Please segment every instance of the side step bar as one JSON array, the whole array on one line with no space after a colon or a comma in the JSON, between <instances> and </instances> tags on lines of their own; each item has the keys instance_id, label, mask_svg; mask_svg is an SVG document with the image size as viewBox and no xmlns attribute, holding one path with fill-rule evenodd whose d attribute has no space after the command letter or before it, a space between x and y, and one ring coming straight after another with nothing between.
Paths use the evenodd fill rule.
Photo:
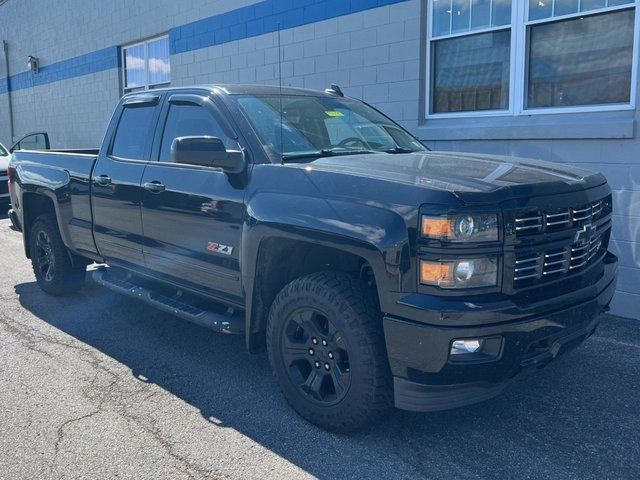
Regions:
<instances>
[{"instance_id":1,"label":"side step bar","mask_svg":"<svg viewBox=\"0 0 640 480\"><path fill-rule=\"evenodd\" d=\"M218 332L230 334L244 334L245 321L244 312L229 310L233 313L218 313L202 309L176 299L169 297L145 287L131 283L135 280L130 277L126 279L117 278L109 274L108 268L101 267L92 272L92 279L98 284L123 295L142 301L158 309L205 327L212 329Z\"/></svg>"}]
</instances>

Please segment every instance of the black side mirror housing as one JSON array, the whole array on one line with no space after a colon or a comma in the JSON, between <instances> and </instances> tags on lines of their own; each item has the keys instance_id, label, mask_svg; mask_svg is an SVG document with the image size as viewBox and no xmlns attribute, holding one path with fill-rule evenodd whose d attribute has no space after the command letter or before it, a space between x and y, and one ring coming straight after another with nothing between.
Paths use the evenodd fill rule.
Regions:
<instances>
[{"instance_id":1,"label":"black side mirror housing","mask_svg":"<svg viewBox=\"0 0 640 480\"><path fill-rule=\"evenodd\" d=\"M244 152L240 150L227 150L221 139L217 137L201 136L175 137L171 148L172 162L183 164L219 168L228 173L235 174L241 173L246 168L246 162Z\"/></svg>"}]
</instances>

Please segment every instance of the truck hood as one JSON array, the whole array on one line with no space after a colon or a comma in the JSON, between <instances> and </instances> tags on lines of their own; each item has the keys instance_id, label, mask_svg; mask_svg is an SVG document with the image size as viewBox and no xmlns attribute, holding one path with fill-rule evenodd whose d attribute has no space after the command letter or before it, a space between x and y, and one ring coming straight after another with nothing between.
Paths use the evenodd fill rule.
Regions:
<instances>
[{"instance_id":1,"label":"truck hood","mask_svg":"<svg viewBox=\"0 0 640 480\"><path fill-rule=\"evenodd\" d=\"M310 163L301 165L308 170L316 170L370 178L452 192L466 203L480 203L488 201L500 201L516 197L562 193L589 188L606 183L606 179L601 174L565 165L560 165L542 161L507 156L429 151L406 154L369 154L321 158Z\"/></svg>"}]
</instances>

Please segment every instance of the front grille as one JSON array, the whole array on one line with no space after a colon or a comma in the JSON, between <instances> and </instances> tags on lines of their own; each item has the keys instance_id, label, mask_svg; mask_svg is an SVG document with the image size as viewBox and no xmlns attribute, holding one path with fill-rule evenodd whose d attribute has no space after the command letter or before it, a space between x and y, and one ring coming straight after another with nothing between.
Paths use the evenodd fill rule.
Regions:
<instances>
[{"instance_id":1,"label":"front grille","mask_svg":"<svg viewBox=\"0 0 640 480\"><path fill-rule=\"evenodd\" d=\"M520 214L515 219L515 230L517 236L532 234L549 231L555 231L582 225L596 220L607 214L611 208L611 196L588 205L584 205L579 207L570 207L545 211L541 210L531 211Z\"/></svg>"},{"instance_id":2,"label":"front grille","mask_svg":"<svg viewBox=\"0 0 640 480\"><path fill-rule=\"evenodd\" d=\"M579 270L589 264L603 248L604 243L604 237L609 232L602 231L595 234L590 240L579 242L563 247L520 254L516 254L514 273L514 286L518 287L524 285L526 281L533 282L553 278L557 275Z\"/></svg>"}]
</instances>

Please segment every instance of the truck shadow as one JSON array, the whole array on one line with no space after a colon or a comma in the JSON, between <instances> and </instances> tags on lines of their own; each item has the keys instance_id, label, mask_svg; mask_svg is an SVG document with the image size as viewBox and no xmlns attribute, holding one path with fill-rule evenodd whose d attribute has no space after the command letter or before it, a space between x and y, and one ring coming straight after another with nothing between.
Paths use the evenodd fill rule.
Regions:
<instances>
[{"instance_id":1,"label":"truck shadow","mask_svg":"<svg viewBox=\"0 0 640 480\"><path fill-rule=\"evenodd\" d=\"M15 286L21 305L41 320L128 367L136 379L155 384L198 409L209 428L232 428L318 478L526 478L605 478L638 477L640 470L634 459L640 458L637 433L640 429L640 411L636 388L640 380L640 323L609 319L587 345L546 368L545 372L515 383L501 397L478 405L448 412L421 414L394 411L367 430L348 436L327 433L298 418L285 402L273 380L265 354L250 356L244 349L244 337L219 335L89 284L77 295L61 299L48 298L33 282Z\"/></svg>"}]
</instances>

